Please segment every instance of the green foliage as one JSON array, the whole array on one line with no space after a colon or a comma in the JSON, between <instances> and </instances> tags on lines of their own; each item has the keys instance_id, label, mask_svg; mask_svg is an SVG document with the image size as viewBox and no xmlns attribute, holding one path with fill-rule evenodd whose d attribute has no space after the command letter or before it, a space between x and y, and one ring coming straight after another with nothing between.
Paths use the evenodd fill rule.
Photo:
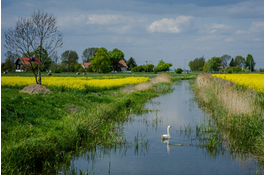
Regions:
<instances>
[{"instance_id":1,"label":"green foliage","mask_svg":"<svg viewBox=\"0 0 265 175\"><path fill-rule=\"evenodd\" d=\"M207 70L210 71L219 71L221 64L222 61L220 57L213 57L208 61L207 66Z\"/></svg>"},{"instance_id":2,"label":"green foliage","mask_svg":"<svg viewBox=\"0 0 265 175\"><path fill-rule=\"evenodd\" d=\"M145 69L146 68L142 65L138 66L136 66L130 70L133 72L143 72Z\"/></svg>"},{"instance_id":3,"label":"green foliage","mask_svg":"<svg viewBox=\"0 0 265 175\"><path fill-rule=\"evenodd\" d=\"M131 69L138 65L136 63L135 61L131 56L127 62L128 69L129 68Z\"/></svg>"},{"instance_id":4,"label":"green foliage","mask_svg":"<svg viewBox=\"0 0 265 175\"><path fill-rule=\"evenodd\" d=\"M188 65L189 66L191 71L202 71L203 69L204 63L205 65L205 60L204 56L203 56L199 58L195 58L192 62L191 60Z\"/></svg>"},{"instance_id":5,"label":"green foliage","mask_svg":"<svg viewBox=\"0 0 265 175\"><path fill-rule=\"evenodd\" d=\"M227 69L227 73L235 73L242 72L242 68L240 67L229 67L231 68Z\"/></svg>"},{"instance_id":6,"label":"green foliage","mask_svg":"<svg viewBox=\"0 0 265 175\"><path fill-rule=\"evenodd\" d=\"M178 68L174 71L178 74L179 74L183 72L184 71L180 68Z\"/></svg>"},{"instance_id":7,"label":"green foliage","mask_svg":"<svg viewBox=\"0 0 265 175\"><path fill-rule=\"evenodd\" d=\"M15 64L9 60L6 60L4 64L3 62L1 65L1 70L4 71L14 71L15 69Z\"/></svg>"},{"instance_id":8,"label":"green foliage","mask_svg":"<svg viewBox=\"0 0 265 175\"><path fill-rule=\"evenodd\" d=\"M208 71L208 62L205 62L203 67L203 71Z\"/></svg>"},{"instance_id":9,"label":"green foliage","mask_svg":"<svg viewBox=\"0 0 265 175\"><path fill-rule=\"evenodd\" d=\"M169 69L172 65L172 63L166 63L161 59L156 67L158 70L159 71L169 71Z\"/></svg>"},{"instance_id":10,"label":"green foliage","mask_svg":"<svg viewBox=\"0 0 265 175\"><path fill-rule=\"evenodd\" d=\"M75 51L69 50L67 50L61 54L61 57L62 63L63 61L66 65L67 63L68 69L69 72L74 70L74 66L77 62L79 58L77 53Z\"/></svg>"},{"instance_id":11,"label":"green foliage","mask_svg":"<svg viewBox=\"0 0 265 175\"><path fill-rule=\"evenodd\" d=\"M110 145L118 144L119 138L116 127L116 123L125 121L130 113L142 111L144 103L151 98L156 97L158 93L164 93L172 90L171 84L161 84L154 87L155 91L136 92L128 95L120 94L113 96L114 91L101 91L100 94L96 93L61 92L55 91L50 94L33 94L19 93L19 89L14 89L2 88L1 107L1 134L2 138L1 147L1 168L2 174L47 174L56 174L61 166L60 163L64 162L69 163L73 152L87 145L94 146L99 144ZM51 173L55 169L55 173Z\"/></svg>"},{"instance_id":12,"label":"green foliage","mask_svg":"<svg viewBox=\"0 0 265 175\"><path fill-rule=\"evenodd\" d=\"M251 54L248 54L246 58L245 64L245 68L247 68L248 67L251 72L253 72L256 64Z\"/></svg>"},{"instance_id":13,"label":"green foliage","mask_svg":"<svg viewBox=\"0 0 265 175\"><path fill-rule=\"evenodd\" d=\"M77 65L76 63L74 67L76 72L81 72L78 70L82 69L80 70L85 70L84 69L80 63L77 63ZM82 72L83 72L84 71L82 71Z\"/></svg>"},{"instance_id":14,"label":"green foliage","mask_svg":"<svg viewBox=\"0 0 265 175\"><path fill-rule=\"evenodd\" d=\"M95 72L102 73L107 73L111 71L111 62L108 52L107 54L107 49L106 49L104 47L97 49L97 50L95 54L96 55L90 58L91 62L91 66L93 71Z\"/></svg>"},{"instance_id":15,"label":"green foliage","mask_svg":"<svg viewBox=\"0 0 265 175\"><path fill-rule=\"evenodd\" d=\"M62 72L61 69L59 69L55 68L53 72L56 73L61 73Z\"/></svg>"},{"instance_id":16,"label":"green foliage","mask_svg":"<svg viewBox=\"0 0 265 175\"><path fill-rule=\"evenodd\" d=\"M120 50L116 48L114 49L113 50L108 52L109 58L112 64L114 70L117 70L119 61L123 59L124 59L124 53Z\"/></svg>"}]
</instances>

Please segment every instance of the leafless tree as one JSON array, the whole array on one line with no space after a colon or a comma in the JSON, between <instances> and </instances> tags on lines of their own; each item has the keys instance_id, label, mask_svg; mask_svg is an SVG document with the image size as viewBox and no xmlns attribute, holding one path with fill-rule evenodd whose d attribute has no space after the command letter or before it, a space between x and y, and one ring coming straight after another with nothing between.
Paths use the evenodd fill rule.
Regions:
<instances>
[{"instance_id":1,"label":"leafless tree","mask_svg":"<svg viewBox=\"0 0 265 175\"><path fill-rule=\"evenodd\" d=\"M224 70L228 65L229 63L229 61L231 58L231 56L226 54L222 56L221 59L222 60L221 65Z\"/></svg>"},{"instance_id":2,"label":"leafless tree","mask_svg":"<svg viewBox=\"0 0 265 175\"><path fill-rule=\"evenodd\" d=\"M55 16L53 14L42 11L44 10L39 10L36 12L34 12L30 18L19 18L15 28L9 28L5 33L5 47L10 51L15 51L20 53L25 56L29 57L31 52L38 50L39 53L35 53L39 56L39 62L37 70L38 74L32 69L35 76L36 83L41 85L41 74L40 67L47 61L43 57L43 52L42 48L45 49L50 56L53 54L56 48L62 47L63 43L63 37L62 33L58 29L58 28ZM32 62L30 63L33 69Z\"/></svg>"}]
</instances>

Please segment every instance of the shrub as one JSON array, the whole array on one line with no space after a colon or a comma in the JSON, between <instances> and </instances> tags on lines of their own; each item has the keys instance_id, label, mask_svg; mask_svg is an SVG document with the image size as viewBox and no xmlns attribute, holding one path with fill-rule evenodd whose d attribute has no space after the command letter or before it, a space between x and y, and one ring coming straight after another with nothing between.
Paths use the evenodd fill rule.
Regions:
<instances>
[{"instance_id":1,"label":"shrub","mask_svg":"<svg viewBox=\"0 0 265 175\"><path fill-rule=\"evenodd\" d=\"M56 69L58 68L54 69L54 73L61 73L63 71L60 69Z\"/></svg>"},{"instance_id":2,"label":"shrub","mask_svg":"<svg viewBox=\"0 0 265 175\"><path fill-rule=\"evenodd\" d=\"M178 74L179 74L183 72L184 71L180 68L178 68L174 71Z\"/></svg>"}]
</instances>

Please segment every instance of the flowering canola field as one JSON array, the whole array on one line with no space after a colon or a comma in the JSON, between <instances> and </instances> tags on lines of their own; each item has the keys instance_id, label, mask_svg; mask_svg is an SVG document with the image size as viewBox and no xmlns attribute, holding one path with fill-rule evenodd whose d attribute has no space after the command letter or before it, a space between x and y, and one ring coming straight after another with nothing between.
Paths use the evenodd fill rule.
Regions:
<instances>
[{"instance_id":1,"label":"flowering canola field","mask_svg":"<svg viewBox=\"0 0 265 175\"><path fill-rule=\"evenodd\" d=\"M260 92L264 93L264 74L212 74L213 77L221 78L228 81L234 81L236 84L245 86L246 87L257 91Z\"/></svg>"},{"instance_id":2,"label":"flowering canola field","mask_svg":"<svg viewBox=\"0 0 265 175\"><path fill-rule=\"evenodd\" d=\"M117 88L126 85L133 84L137 84L139 83L148 81L150 79L147 77L124 77L126 78L111 76L104 76L99 78L87 77L42 77L42 85L43 85L49 88L63 90L61 89L68 90L81 90L81 91L89 89L102 90ZM2 78L1 76L1 86L4 87L24 87L31 84L35 84L35 78L33 77L8 76L7 76L3 76Z\"/></svg>"}]
</instances>

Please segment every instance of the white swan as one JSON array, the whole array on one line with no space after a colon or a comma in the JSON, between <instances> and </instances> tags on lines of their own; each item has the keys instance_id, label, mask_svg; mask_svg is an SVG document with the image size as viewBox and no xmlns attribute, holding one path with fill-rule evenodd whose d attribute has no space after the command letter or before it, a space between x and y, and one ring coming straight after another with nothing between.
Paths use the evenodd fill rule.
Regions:
<instances>
[{"instance_id":1,"label":"white swan","mask_svg":"<svg viewBox=\"0 0 265 175\"><path fill-rule=\"evenodd\" d=\"M169 129L173 127L169 125L167 128L167 134L162 135L162 139L167 139L171 138L170 134L169 133Z\"/></svg>"}]
</instances>

